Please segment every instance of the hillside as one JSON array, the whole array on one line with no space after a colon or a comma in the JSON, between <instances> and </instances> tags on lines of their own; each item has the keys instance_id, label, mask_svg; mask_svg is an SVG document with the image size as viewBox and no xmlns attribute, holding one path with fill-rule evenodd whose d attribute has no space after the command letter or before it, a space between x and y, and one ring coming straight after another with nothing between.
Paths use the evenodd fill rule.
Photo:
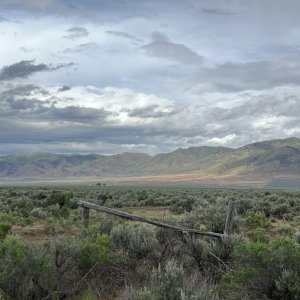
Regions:
<instances>
[{"instance_id":1,"label":"hillside","mask_svg":"<svg viewBox=\"0 0 300 300\"><path fill-rule=\"evenodd\" d=\"M220 147L213 147L203 146L199 147L181 148L169 153L163 153L153 156L142 153L126 153L115 155L100 155L96 154L82 155L67 155L38 152L27 154L4 156L0 157L0 179L29 179L54 178L107 177L154 176L186 174L206 174L210 176L250 176L262 176L285 175L300 176L300 139L296 138L266 141L251 144L235 149Z\"/></svg>"},{"instance_id":2,"label":"hillside","mask_svg":"<svg viewBox=\"0 0 300 300\"><path fill-rule=\"evenodd\" d=\"M143 166L142 172L150 174L170 174L180 172L200 171L208 161L212 161L229 153L233 150L232 149L223 147L213 147L203 146L201 147L192 147L185 149L181 148L174 151L170 153L165 153L156 155Z\"/></svg>"},{"instance_id":3,"label":"hillside","mask_svg":"<svg viewBox=\"0 0 300 300\"><path fill-rule=\"evenodd\" d=\"M283 173L300 174L300 164L299 166L300 158L300 139L294 138L287 139L267 141L250 144L237 149L233 151L228 155L223 157L217 168L216 168L219 173L235 174L243 174L248 172L255 173Z\"/></svg>"},{"instance_id":4,"label":"hillside","mask_svg":"<svg viewBox=\"0 0 300 300\"><path fill-rule=\"evenodd\" d=\"M72 175L79 176L93 176L112 175L116 176L129 175L135 173L151 159L151 156L143 153L130 153L126 153L109 156L104 156L97 159L76 167L69 170L71 177Z\"/></svg>"},{"instance_id":5,"label":"hillside","mask_svg":"<svg viewBox=\"0 0 300 300\"><path fill-rule=\"evenodd\" d=\"M4 156L0 157L0 177L22 177L59 176L63 176L67 174L69 169L77 166L81 166L88 162L93 161L104 156L94 154L84 155L71 155L53 154L41 152L35 152L33 153L16 155Z\"/></svg>"}]
</instances>

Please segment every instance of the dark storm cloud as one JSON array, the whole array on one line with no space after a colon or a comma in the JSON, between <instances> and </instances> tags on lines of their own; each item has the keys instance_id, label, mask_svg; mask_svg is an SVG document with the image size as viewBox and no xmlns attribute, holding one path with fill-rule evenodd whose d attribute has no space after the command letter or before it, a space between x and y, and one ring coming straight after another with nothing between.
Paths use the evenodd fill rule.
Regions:
<instances>
[{"instance_id":1,"label":"dark storm cloud","mask_svg":"<svg viewBox=\"0 0 300 300\"><path fill-rule=\"evenodd\" d=\"M137 38L137 37L126 32L110 30L107 30L106 33L110 35L112 35L118 37L124 38L137 42L143 42L143 40L139 38Z\"/></svg>"},{"instance_id":2,"label":"dark storm cloud","mask_svg":"<svg viewBox=\"0 0 300 300\"><path fill-rule=\"evenodd\" d=\"M59 92L62 92L71 90L72 87L70 86L65 85L58 89Z\"/></svg>"},{"instance_id":3,"label":"dark storm cloud","mask_svg":"<svg viewBox=\"0 0 300 300\"><path fill-rule=\"evenodd\" d=\"M167 36L159 32L152 33L153 34L151 43L145 45L141 47L148 55L155 57L162 58L178 62L183 64L194 65L198 65L203 63L203 57L198 54L190 49L185 45L177 43L170 41Z\"/></svg>"},{"instance_id":4,"label":"dark storm cloud","mask_svg":"<svg viewBox=\"0 0 300 300\"><path fill-rule=\"evenodd\" d=\"M86 28L82 27L72 27L67 30L67 35L63 37L66 37L64 38L75 39L85 37L89 35L89 31Z\"/></svg>"},{"instance_id":5,"label":"dark storm cloud","mask_svg":"<svg viewBox=\"0 0 300 300\"><path fill-rule=\"evenodd\" d=\"M29 60L27 61L21 61L17 63L3 67L0 72L0 80L11 80L17 78L26 78L33 74L38 72L49 71L54 71L56 70L74 65L73 63L63 64L59 64L55 66L42 63L40 64L34 64L34 60Z\"/></svg>"}]
</instances>

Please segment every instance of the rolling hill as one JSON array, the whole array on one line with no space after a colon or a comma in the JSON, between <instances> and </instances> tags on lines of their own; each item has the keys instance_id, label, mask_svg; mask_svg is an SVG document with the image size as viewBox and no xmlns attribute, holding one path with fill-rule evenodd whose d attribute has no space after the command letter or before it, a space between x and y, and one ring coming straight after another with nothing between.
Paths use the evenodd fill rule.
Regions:
<instances>
[{"instance_id":1,"label":"rolling hill","mask_svg":"<svg viewBox=\"0 0 300 300\"><path fill-rule=\"evenodd\" d=\"M220 147L210 147L206 146L192 147L185 149L181 148L169 153L163 153L153 156L142 153L126 153L115 155L100 155L96 154L82 155L75 155L54 154L39 152L5 156L0 156L0 179L5 180L17 179L22 180L31 179L72 178L96 178L113 177L120 178L124 177L153 176L189 174L205 174L214 178L236 176L244 177L283 176L300 176L300 139L296 138L283 139L259 142L251 144L235 149Z\"/></svg>"}]
</instances>

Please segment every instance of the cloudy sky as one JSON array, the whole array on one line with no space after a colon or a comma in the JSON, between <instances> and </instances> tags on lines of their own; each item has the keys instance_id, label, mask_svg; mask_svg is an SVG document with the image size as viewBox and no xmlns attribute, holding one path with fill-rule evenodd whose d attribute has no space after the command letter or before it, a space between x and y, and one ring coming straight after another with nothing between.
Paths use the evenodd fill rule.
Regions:
<instances>
[{"instance_id":1,"label":"cloudy sky","mask_svg":"<svg viewBox=\"0 0 300 300\"><path fill-rule=\"evenodd\" d=\"M171 151L180 147L207 145L237 147L256 141L294 136L300 137L300 0L163 0L26 0L0 0L0 155L32 151L44 151L64 153L92 153L113 154L128 151L154 153Z\"/></svg>"}]
</instances>

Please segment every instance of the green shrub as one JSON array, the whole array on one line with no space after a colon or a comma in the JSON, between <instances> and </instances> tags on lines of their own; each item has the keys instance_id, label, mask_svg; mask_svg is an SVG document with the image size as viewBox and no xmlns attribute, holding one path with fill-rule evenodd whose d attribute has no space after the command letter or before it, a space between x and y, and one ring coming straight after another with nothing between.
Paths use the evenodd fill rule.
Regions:
<instances>
[{"instance_id":1,"label":"green shrub","mask_svg":"<svg viewBox=\"0 0 300 300\"><path fill-rule=\"evenodd\" d=\"M45 248L37 246L29 246L14 236L7 236L5 240L0 245L0 255L1 259L0 270L0 288L7 297L9 299L40 299L47 295L49 290L55 288L55 267L51 258L51 257Z\"/></svg>"},{"instance_id":2,"label":"green shrub","mask_svg":"<svg viewBox=\"0 0 300 300\"><path fill-rule=\"evenodd\" d=\"M97 226L102 233L106 234L110 234L112 230L116 224L116 221L114 219L107 217L102 219L98 222Z\"/></svg>"},{"instance_id":3,"label":"green shrub","mask_svg":"<svg viewBox=\"0 0 300 300\"><path fill-rule=\"evenodd\" d=\"M109 257L108 252L108 248L111 242L110 238L106 236L98 236L94 238L84 238L54 239L48 242L33 244L24 243L23 241L13 236L8 235L4 240L0 242L0 290L7 299L61 299L72 298L80 289L85 290L88 288L82 278L86 278L97 265L99 265L98 272L93 274L94 278L97 278L98 274L108 261ZM113 276L105 280L109 283L116 280ZM99 277L104 281L103 277Z\"/></svg>"},{"instance_id":4,"label":"green shrub","mask_svg":"<svg viewBox=\"0 0 300 300\"><path fill-rule=\"evenodd\" d=\"M239 242L234 249L235 268L230 272L225 275L225 280L235 287L245 291L251 291L251 294L260 293L267 295L271 295L276 281L279 273L280 274L286 269L295 273L295 276L299 276L300 272L299 264L300 258L300 245L289 238L285 237L275 239L268 242Z\"/></svg>"},{"instance_id":5,"label":"green shrub","mask_svg":"<svg viewBox=\"0 0 300 300\"><path fill-rule=\"evenodd\" d=\"M80 296L76 297L76 300L97 300L99 299L97 295L92 291L90 290L86 290L88 291L84 291Z\"/></svg>"},{"instance_id":6,"label":"green shrub","mask_svg":"<svg viewBox=\"0 0 300 300\"><path fill-rule=\"evenodd\" d=\"M125 299L136 300L141 300L143 299L150 300L154 299L157 300L217 300L218 298L217 294L213 291L212 287L206 281L201 278L192 278L185 273L182 265L178 265L175 261L171 260L166 263L165 269L160 266L156 269L153 269L150 278L150 283L148 285L136 290L132 288Z\"/></svg>"},{"instance_id":7,"label":"green shrub","mask_svg":"<svg viewBox=\"0 0 300 300\"><path fill-rule=\"evenodd\" d=\"M95 263L100 262L104 262L108 261L109 257L108 248L111 243L111 239L109 236L105 235L97 235L96 238L92 239L85 239L80 245L80 250L79 257L80 265L79 263L80 268L87 269L91 268Z\"/></svg>"},{"instance_id":8,"label":"green shrub","mask_svg":"<svg viewBox=\"0 0 300 300\"><path fill-rule=\"evenodd\" d=\"M49 235L53 235L55 232L56 234L57 228L58 230L57 225L54 218L52 217L47 217L44 223L44 232Z\"/></svg>"},{"instance_id":9,"label":"green shrub","mask_svg":"<svg viewBox=\"0 0 300 300\"><path fill-rule=\"evenodd\" d=\"M296 231L298 232L295 232L294 237L296 243L300 244L300 231Z\"/></svg>"},{"instance_id":10,"label":"green shrub","mask_svg":"<svg viewBox=\"0 0 300 300\"><path fill-rule=\"evenodd\" d=\"M260 213L251 212L247 213L245 217L242 221L245 226L249 228L268 228L271 226L271 222L270 221L265 215L261 213Z\"/></svg>"},{"instance_id":11,"label":"green shrub","mask_svg":"<svg viewBox=\"0 0 300 300\"><path fill-rule=\"evenodd\" d=\"M70 202L71 198L73 198L74 194L70 192L52 191L47 202L47 206L52 205L58 204L61 209L64 206L70 207Z\"/></svg>"},{"instance_id":12,"label":"green shrub","mask_svg":"<svg viewBox=\"0 0 300 300\"><path fill-rule=\"evenodd\" d=\"M125 300L153 300L154 298L154 297L151 291L148 287L143 287L139 289L135 289L132 287L126 287L126 289L124 297Z\"/></svg>"},{"instance_id":13,"label":"green shrub","mask_svg":"<svg viewBox=\"0 0 300 300\"><path fill-rule=\"evenodd\" d=\"M11 225L10 224L6 224L0 223L0 240L5 238L6 236L9 232L11 228Z\"/></svg>"},{"instance_id":14,"label":"green shrub","mask_svg":"<svg viewBox=\"0 0 300 300\"><path fill-rule=\"evenodd\" d=\"M250 199L241 199L237 201L236 202L236 209L238 214L241 215L245 215L247 211L251 209L253 205L251 201L248 200Z\"/></svg>"},{"instance_id":15,"label":"green shrub","mask_svg":"<svg viewBox=\"0 0 300 300\"><path fill-rule=\"evenodd\" d=\"M153 253L156 249L158 245L157 240L155 236L155 232L153 228L146 225L134 224L130 224L126 225L124 224L120 224L112 229L111 234L114 242L117 246L122 248L123 250L128 251L129 256L139 258L143 258Z\"/></svg>"},{"instance_id":16,"label":"green shrub","mask_svg":"<svg viewBox=\"0 0 300 300\"><path fill-rule=\"evenodd\" d=\"M175 204L172 204L169 208L170 211L175 214L182 214L184 212L184 208L179 204L177 203L173 203Z\"/></svg>"},{"instance_id":17,"label":"green shrub","mask_svg":"<svg viewBox=\"0 0 300 300\"><path fill-rule=\"evenodd\" d=\"M287 270L283 270L280 277L279 278L275 280L275 288L272 292L273 299L284 300L299 300L300 298L300 276L295 271Z\"/></svg>"},{"instance_id":18,"label":"green shrub","mask_svg":"<svg viewBox=\"0 0 300 300\"><path fill-rule=\"evenodd\" d=\"M17 212L9 212L7 213L0 213L0 217L1 223L15 225L23 225L24 223L24 218Z\"/></svg>"},{"instance_id":19,"label":"green shrub","mask_svg":"<svg viewBox=\"0 0 300 300\"><path fill-rule=\"evenodd\" d=\"M285 226L285 227L278 228L277 231L280 235L290 237L288 238L293 238L295 231L295 229L289 226Z\"/></svg>"},{"instance_id":20,"label":"green shrub","mask_svg":"<svg viewBox=\"0 0 300 300\"><path fill-rule=\"evenodd\" d=\"M291 212L289 205L286 203L281 203L283 204L278 204L273 207L271 211L271 215L277 218L282 219L284 216L286 214L290 212Z\"/></svg>"},{"instance_id":21,"label":"green shrub","mask_svg":"<svg viewBox=\"0 0 300 300\"><path fill-rule=\"evenodd\" d=\"M251 230L247 232L247 237L251 239L252 241L257 242L268 242L269 238L266 234L266 231L262 228L258 228Z\"/></svg>"},{"instance_id":22,"label":"green shrub","mask_svg":"<svg viewBox=\"0 0 300 300\"><path fill-rule=\"evenodd\" d=\"M64 207L61 207L60 211L60 215L64 218L68 218L70 213L69 208L66 206L62 206Z\"/></svg>"}]
</instances>

